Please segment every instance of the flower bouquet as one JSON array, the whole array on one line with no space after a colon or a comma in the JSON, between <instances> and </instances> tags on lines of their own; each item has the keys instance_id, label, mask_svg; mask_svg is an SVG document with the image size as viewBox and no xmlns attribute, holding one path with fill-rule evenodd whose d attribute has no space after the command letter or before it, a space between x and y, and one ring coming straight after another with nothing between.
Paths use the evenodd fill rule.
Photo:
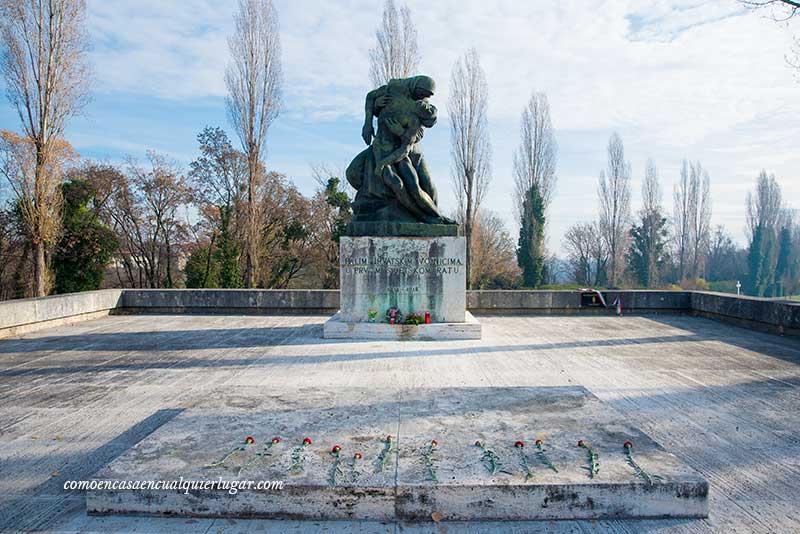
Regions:
<instances>
[{"instance_id":1,"label":"flower bouquet","mask_svg":"<svg viewBox=\"0 0 800 534\"><path fill-rule=\"evenodd\" d=\"M386 310L385 314L385 318L386 322L393 325L402 323L402 313L399 308L395 307L391 307Z\"/></svg>"},{"instance_id":2,"label":"flower bouquet","mask_svg":"<svg viewBox=\"0 0 800 534\"><path fill-rule=\"evenodd\" d=\"M412 312L406 315L404 322L404 324L417 325L421 324L425 322L424 316Z\"/></svg>"}]
</instances>

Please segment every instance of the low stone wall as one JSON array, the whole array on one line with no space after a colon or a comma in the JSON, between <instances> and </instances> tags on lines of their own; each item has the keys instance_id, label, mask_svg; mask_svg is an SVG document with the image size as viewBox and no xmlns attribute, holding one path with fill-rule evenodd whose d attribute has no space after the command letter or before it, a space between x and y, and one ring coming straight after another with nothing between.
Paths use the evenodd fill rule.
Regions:
<instances>
[{"instance_id":1,"label":"low stone wall","mask_svg":"<svg viewBox=\"0 0 800 534\"><path fill-rule=\"evenodd\" d=\"M581 312L610 313L606 308L581 306L581 291L495 290L468 291L467 300L467 308L474 313L487 314L573 313ZM690 308L689 291L632 290L630 291L604 291L603 294L608 306L612 305L618 297L622 300L623 312L641 313L670 312L688 312Z\"/></svg>"},{"instance_id":2,"label":"low stone wall","mask_svg":"<svg viewBox=\"0 0 800 534\"><path fill-rule=\"evenodd\" d=\"M736 324L745 327L769 332L796 336L800 336L800 303L783 302L751 297L709 292L691 292L690 299L690 307L693 314Z\"/></svg>"},{"instance_id":3,"label":"low stone wall","mask_svg":"<svg viewBox=\"0 0 800 534\"><path fill-rule=\"evenodd\" d=\"M123 291L118 289L103 290L38 298L14 300L0 302L0 338L18 335L41 328L61 325L106 315L121 305L121 298Z\"/></svg>"},{"instance_id":4,"label":"low stone wall","mask_svg":"<svg viewBox=\"0 0 800 534\"><path fill-rule=\"evenodd\" d=\"M261 314L332 314L339 310L339 290L244 290L198 289L146 290L124 290L121 313L238 313ZM611 310L581 307L581 295L580 291L488 290L467 292L467 309L474 313L488 314L563 313L590 312L607 313ZM690 307L689 292L681 291L610 291L604 293L609 307L619 295L625 312L688 312Z\"/></svg>"},{"instance_id":5,"label":"low stone wall","mask_svg":"<svg viewBox=\"0 0 800 534\"><path fill-rule=\"evenodd\" d=\"M335 314L339 308L339 290L252 290L242 289L140 290L123 291L121 313L200 313L279 314Z\"/></svg>"},{"instance_id":6,"label":"low stone wall","mask_svg":"<svg viewBox=\"0 0 800 534\"><path fill-rule=\"evenodd\" d=\"M219 289L197 290L128 290L110 289L82 293L0 302L0 338L23 334L37 329L80 321L113 313L208 313L231 314L303 314L332 315L339 310L339 290L229 290ZM631 290L602 292L610 307L618 296L622 301L623 313L688 313L725 321L749 328L781 334L800 336L800 303L781 302L765 299L708 292ZM613 313L613 309L582 306L580 291L542 291L488 290L467 292L467 309L478 314L605 313Z\"/></svg>"}]
</instances>

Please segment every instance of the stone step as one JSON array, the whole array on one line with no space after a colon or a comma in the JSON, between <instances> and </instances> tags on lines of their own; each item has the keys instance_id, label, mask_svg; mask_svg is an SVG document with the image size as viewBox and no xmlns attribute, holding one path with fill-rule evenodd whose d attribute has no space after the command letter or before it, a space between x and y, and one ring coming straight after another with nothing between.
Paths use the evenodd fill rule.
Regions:
<instances>
[{"instance_id":1,"label":"stone step","mask_svg":"<svg viewBox=\"0 0 800 534\"><path fill-rule=\"evenodd\" d=\"M194 517L401 520L518 520L707 517L708 482L582 387L534 387L530 388L470 388L387 390L347 389L303 390L291 398L231 392L180 414L95 475L97 481L183 480L188 481L283 481L283 489L241 490L233 494L221 489L87 490L87 511L92 514L149 514ZM223 467L205 468L250 434L258 441L232 457ZM654 479L650 482L635 472L622 446L628 439L634 443L633 458ZM590 478L588 450L577 446L579 438L598 452L599 471ZM476 442L493 451L502 465L492 475ZM282 441L270 449L271 455L241 469L275 435ZM438 443L434 453L435 481L424 456L434 438ZM559 472L548 467L536 450L535 439L543 439L547 456ZM341 445L341 469L335 472L331 446ZM387 434L396 441L381 469L379 457L387 447ZM302 450L302 471L290 472L296 450ZM526 480L521 454L526 456L530 477ZM298 449L305 436L312 438L312 445ZM525 443L521 450L513 445L519 439ZM356 451L364 457L352 463Z\"/></svg>"},{"instance_id":2,"label":"stone step","mask_svg":"<svg viewBox=\"0 0 800 534\"><path fill-rule=\"evenodd\" d=\"M384 340L398 341L425 340L439 341L448 340L464 340L481 339L482 331L481 323L470 313L466 312L464 322L453 322L422 324L418 325L408 324L393 325L382 322L347 322L342 319L341 314L336 314L325 322L323 330L323 337L327 339Z\"/></svg>"}]
</instances>

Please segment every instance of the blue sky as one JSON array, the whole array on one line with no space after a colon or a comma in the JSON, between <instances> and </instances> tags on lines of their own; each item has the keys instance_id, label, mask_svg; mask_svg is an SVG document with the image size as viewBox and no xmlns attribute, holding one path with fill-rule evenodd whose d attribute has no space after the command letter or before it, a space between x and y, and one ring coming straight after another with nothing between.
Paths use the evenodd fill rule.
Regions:
<instances>
[{"instance_id":1,"label":"blue sky","mask_svg":"<svg viewBox=\"0 0 800 534\"><path fill-rule=\"evenodd\" d=\"M776 24L761 13L746 12L733 0L585 1L457 0L407 1L417 20L423 72L436 78L440 88L433 101L441 109L441 122L427 132L422 144L446 209L454 207L449 171L449 126L445 110L451 65L468 47L476 46L487 74L490 93L490 130L493 149L493 184L484 206L505 218L513 231L511 159L518 139L518 117L533 89L548 93L559 149L557 190L549 215L549 249L559 252L564 231L573 223L596 217L596 180L605 163L605 149L610 132L620 132L633 168L633 207L638 209L640 184L647 157L655 159L662 180L665 207L671 212L672 190L682 158L701 161L711 174L714 224L725 224L739 241L744 242L744 199L760 169L775 173L789 202L800 195L800 81L783 59L800 27ZM206 125L229 127L225 117L223 76L227 60L226 37L232 26L233 1L87 1L94 73L93 102L68 128L68 138L83 157L120 162L128 155L142 159L147 148L166 153L186 166L197 154L195 135ZM359 136L364 93L369 90L367 59L382 6L382 0L275 0L280 17L285 79L285 109L268 134L267 167L287 174L305 193L312 193L311 163L343 168L363 146ZM18 119L5 100L0 103L0 128L18 130Z\"/></svg>"}]
</instances>

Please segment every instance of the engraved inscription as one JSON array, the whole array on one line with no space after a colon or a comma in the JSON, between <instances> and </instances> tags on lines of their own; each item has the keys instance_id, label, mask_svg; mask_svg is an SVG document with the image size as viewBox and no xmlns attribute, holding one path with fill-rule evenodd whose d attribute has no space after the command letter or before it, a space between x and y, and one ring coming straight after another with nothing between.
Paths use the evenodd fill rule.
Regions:
<instances>
[{"instance_id":1,"label":"engraved inscription","mask_svg":"<svg viewBox=\"0 0 800 534\"><path fill-rule=\"evenodd\" d=\"M340 263L343 270L358 274L377 273L420 275L432 273L439 274L458 274L463 266L462 259L453 257L439 257L431 258L425 253L418 256L407 256L403 257L391 256L380 256L372 258L364 257L342 257Z\"/></svg>"}]
</instances>

